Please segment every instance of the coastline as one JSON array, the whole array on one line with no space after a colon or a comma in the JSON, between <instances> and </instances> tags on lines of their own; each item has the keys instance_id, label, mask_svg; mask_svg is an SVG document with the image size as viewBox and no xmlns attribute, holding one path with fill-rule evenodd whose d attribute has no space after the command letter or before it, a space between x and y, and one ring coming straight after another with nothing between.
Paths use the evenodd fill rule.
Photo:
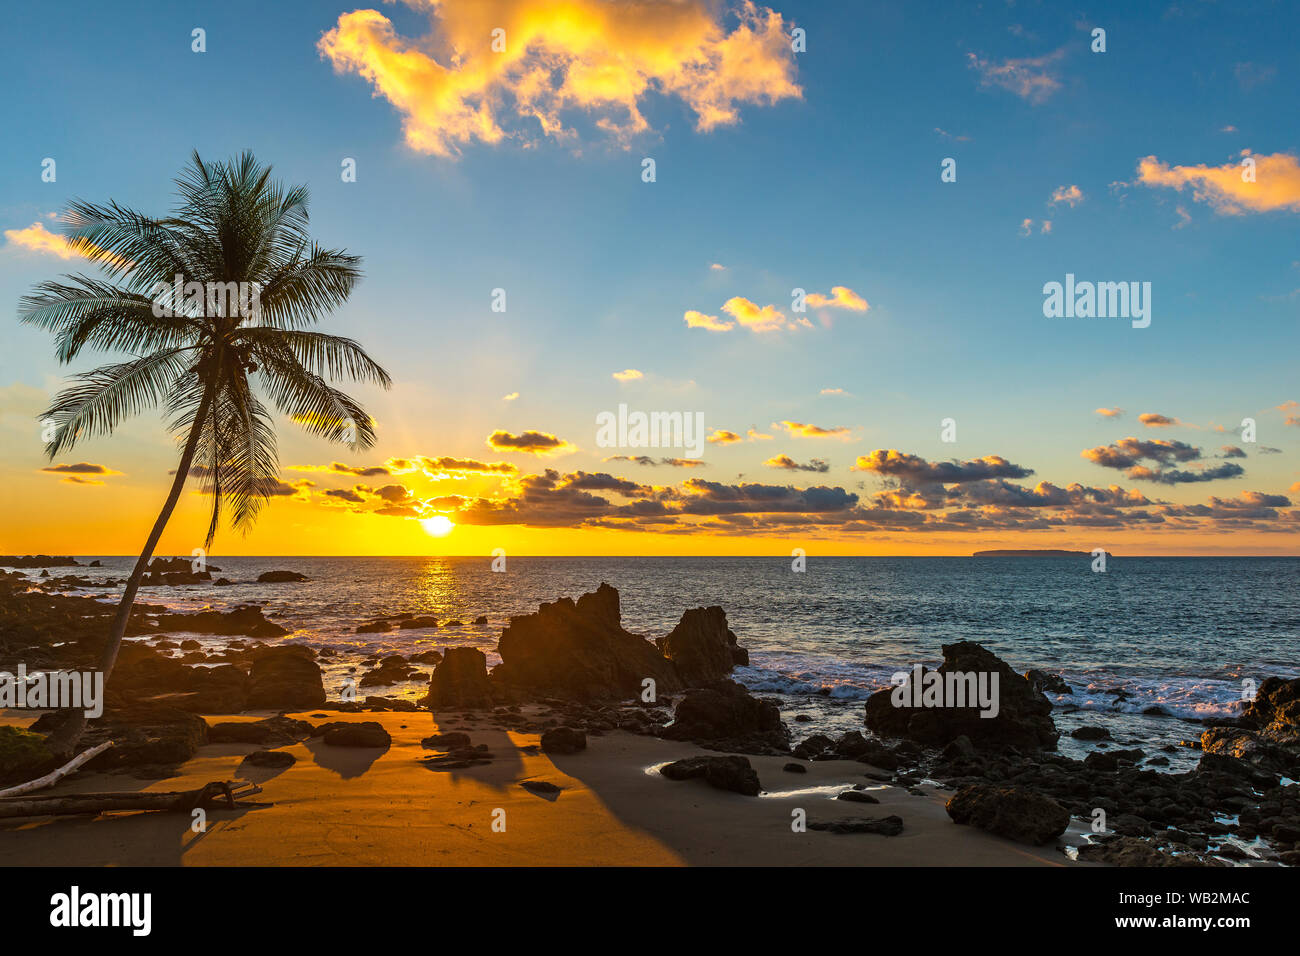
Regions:
<instances>
[{"instance_id":1,"label":"coastline","mask_svg":"<svg viewBox=\"0 0 1300 956\"><path fill-rule=\"evenodd\" d=\"M247 779L259 784L272 807L209 811L207 832L193 833L187 815L142 812L0 821L0 866L609 866L751 865L770 866L1096 866L1071 860L1056 847L1023 845L950 820L943 807L951 791L874 784L862 775L873 768L851 760L811 761L804 775L782 771L789 757L749 756L766 792L751 798L709 787L701 781L671 781L646 768L710 752L694 745L616 731L589 737L588 750L571 755L536 753L540 735L507 731L487 713L465 720L423 712L338 713L322 710L289 714L301 720L326 712L330 721L379 721L393 738L388 749L333 747L315 738L283 748L298 759L286 770L239 765L258 744L206 743L169 778L141 781L125 773L84 772L45 792L52 795L127 789L166 791L195 788L213 780ZM496 757L490 764L458 771L432 772L419 762L427 734L466 731L474 744L487 743ZM803 807L810 821L901 815L904 829L898 836L791 831L791 811ZM841 802L817 787L847 788L866 781L879 806ZM519 784L541 780L564 788L553 800L536 795ZM268 711L206 718L211 722L251 722L273 715ZM32 714L0 714L0 726L26 726ZM492 832L492 810L505 809L506 832Z\"/></svg>"}]
</instances>

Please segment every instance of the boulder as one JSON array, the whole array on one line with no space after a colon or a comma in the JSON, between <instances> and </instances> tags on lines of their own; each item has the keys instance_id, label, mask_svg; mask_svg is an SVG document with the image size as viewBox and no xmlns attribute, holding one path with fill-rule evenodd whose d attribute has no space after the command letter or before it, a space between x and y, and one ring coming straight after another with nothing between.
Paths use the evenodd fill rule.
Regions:
<instances>
[{"instance_id":1,"label":"boulder","mask_svg":"<svg viewBox=\"0 0 1300 956\"><path fill-rule=\"evenodd\" d=\"M281 715L256 721L244 721L222 722L212 725L209 729L208 740L213 743L253 743L265 746L278 747L301 741L315 734L315 727L310 723Z\"/></svg>"},{"instance_id":2,"label":"boulder","mask_svg":"<svg viewBox=\"0 0 1300 956\"><path fill-rule=\"evenodd\" d=\"M937 674L947 688L950 675L972 675L977 679L982 675L988 689L992 691L992 675L997 674L996 717L982 716L978 702L954 700L945 694L941 706L914 706L913 684L879 691L868 698L865 707L865 724L878 735L906 738L926 746L942 747L964 734L977 749L1004 749L1010 747L1035 750L1055 747L1059 735L1050 716L1052 704L1031 683L978 643L964 641L942 646L944 662L935 672L923 671L923 675ZM957 702L975 704L971 706L956 706ZM928 679L923 678L922 689L928 685ZM896 704L896 696L903 698Z\"/></svg>"},{"instance_id":3,"label":"boulder","mask_svg":"<svg viewBox=\"0 0 1300 956\"><path fill-rule=\"evenodd\" d=\"M781 720L778 706L772 701L754 698L740 684L724 680L703 688L693 688L687 691L676 707L673 723L664 730L663 735L667 739L692 741L715 749L736 750L751 753L788 752L788 732Z\"/></svg>"},{"instance_id":4,"label":"boulder","mask_svg":"<svg viewBox=\"0 0 1300 956\"><path fill-rule=\"evenodd\" d=\"M545 731L541 736L540 745L543 752L561 754L572 754L586 749L587 741L585 733L568 727L558 727Z\"/></svg>"},{"instance_id":5,"label":"boulder","mask_svg":"<svg viewBox=\"0 0 1300 956\"><path fill-rule=\"evenodd\" d=\"M252 752L245 756L244 761L253 766L271 768L284 768L293 765L296 761L296 757L288 752L260 750Z\"/></svg>"},{"instance_id":6,"label":"boulder","mask_svg":"<svg viewBox=\"0 0 1300 956\"><path fill-rule=\"evenodd\" d=\"M259 575L257 579L257 583L279 583L300 582L309 581L307 577L299 573L287 570L272 570Z\"/></svg>"},{"instance_id":7,"label":"boulder","mask_svg":"<svg viewBox=\"0 0 1300 956\"><path fill-rule=\"evenodd\" d=\"M190 613L175 612L159 614L157 618L159 630L180 631L230 636L279 637L289 633L286 629L266 619L260 607L253 605L243 605L227 612L205 611Z\"/></svg>"},{"instance_id":8,"label":"boulder","mask_svg":"<svg viewBox=\"0 0 1300 956\"><path fill-rule=\"evenodd\" d=\"M984 784L976 784L961 788L946 803L948 816L957 824L974 826L1018 842L1040 844L1051 842L1069 826L1070 813L1055 800L1034 791L1019 787L1000 787Z\"/></svg>"},{"instance_id":9,"label":"boulder","mask_svg":"<svg viewBox=\"0 0 1300 956\"><path fill-rule=\"evenodd\" d=\"M761 785L756 772L745 757L734 756L700 756L688 758L665 765L660 771L661 775L671 780L702 779L715 788L750 796L757 796L761 791Z\"/></svg>"},{"instance_id":10,"label":"boulder","mask_svg":"<svg viewBox=\"0 0 1300 956\"><path fill-rule=\"evenodd\" d=\"M662 654L674 664L681 679L689 686L703 685L726 677L737 663L748 663L748 655L738 645L736 635L728 628L725 610L719 606L686 610L672 632L654 642Z\"/></svg>"},{"instance_id":11,"label":"boulder","mask_svg":"<svg viewBox=\"0 0 1300 956\"><path fill-rule=\"evenodd\" d=\"M252 658L248 706L253 709L305 710L322 707L326 700L321 670L311 649L300 645L284 645L260 649Z\"/></svg>"},{"instance_id":12,"label":"boulder","mask_svg":"<svg viewBox=\"0 0 1300 956\"><path fill-rule=\"evenodd\" d=\"M1243 714L1243 721L1253 727L1266 739L1277 744L1293 747L1300 746L1300 678L1286 680L1276 677L1269 677L1259 686L1255 698L1246 705Z\"/></svg>"},{"instance_id":13,"label":"boulder","mask_svg":"<svg viewBox=\"0 0 1300 956\"><path fill-rule=\"evenodd\" d=\"M102 717L88 722L79 743L79 749L89 749L109 739L115 745L96 757L85 766L92 769L180 764L193 756L200 746L208 742L208 726L200 716L165 704L153 702L130 702L110 705ZM68 716L67 710L46 713L31 725L31 731L53 733Z\"/></svg>"},{"instance_id":14,"label":"boulder","mask_svg":"<svg viewBox=\"0 0 1300 956\"><path fill-rule=\"evenodd\" d=\"M903 831L903 819L895 814L880 818L852 818L830 821L808 822L807 827L811 830L823 831L839 834L874 834L894 837Z\"/></svg>"},{"instance_id":15,"label":"boulder","mask_svg":"<svg viewBox=\"0 0 1300 956\"><path fill-rule=\"evenodd\" d=\"M575 602L567 597L552 603L543 603L535 614L512 617L500 637L497 650L503 661L493 670L493 680L512 691L537 696L555 696L569 700L624 699L640 695L646 678L654 679L657 694L674 693L683 687L676 668L650 642L622 629L618 590L602 582L597 591L583 595Z\"/></svg>"},{"instance_id":16,"label":"boulder","mask_svg":"<svg viewBox=\"0 0 1300 956\"><path fill-rule=\"evenodd\" d=\"M480 649L468 647L448 647L445 651L443 658L435 667L430 679L428 695L425 699L430 710L491 707L493 700L493 694L486 667L486 656Z\"/></svg>"}]
</instances>

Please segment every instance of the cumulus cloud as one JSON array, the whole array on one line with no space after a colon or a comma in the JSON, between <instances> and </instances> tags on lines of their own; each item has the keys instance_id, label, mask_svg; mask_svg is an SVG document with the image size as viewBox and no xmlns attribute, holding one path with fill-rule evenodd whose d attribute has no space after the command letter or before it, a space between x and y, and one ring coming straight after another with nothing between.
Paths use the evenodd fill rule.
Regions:
<instances>
[{"instance_id":1,"label":"cumulus cloud","mask_svg":"<svg viewBox=\"0 0 1300 956\"><path fill-rule=\"evenodd\" d=\"M824 427L813 424L788 421L774 423L773 427L779 427L785 429L791 436L813 438L828 438L847 441L851 439L851 429L844 426L836 426Z\"/></svg>"},{"instance_id":2,"label":"cumulus cloud","mask_svg":"<svg viewBox=\"0 0 1300 956\"><path fill-rule=\"evenodd\" d=\"M1084 196L1080 188L1076 185L1060 186L1053 191L1049 205L1053 206L1064 203L1072 208L1083 202Z\"/></svg>"},{"instance_id":3,"label":"cumulus cloud","mask_svg":"<svg viewBox=\"0 0 1300 956\"><path fill-rule=\"evenodd\" d=\"M1176 418L1157 413L1143 413L1138 416L1138 421L1148 428L1173 427L1184 424Z\"/></svg>"},{"instance_id":4,"label":"cumulus cloud","mask_svg":"<svg viewBox=\"0 0 1300 956\"><path fill-rule=\"evenodd\" d=\"M371 8L344 13L318 43L319 52L340 72L360 75L401 114L406 143L416 151L453 158L469 143L534 142L537 134L561 140L576 138L571 119L580 115L621 143L650 129L641 107L652 93L678 99L694 114L697 131L738 123L742 104L768 105L803 95L797 83L788 25L780 13L746 0L726 8L714 0L640 0L634 3L607 3L600 0L404 0L407 6L431 17L431 32L421 39L401 36L389 18ZM504 49L493 50L493 31L499 29Z\"/></svg>"},{"instance_id":5,"label":"cumulus cloud","mask_svg":"<svg viewBox=\"0 0 1300 956\"><path fill-rule=\"evenodd\" d=\"M1001 478L1023 478L1033 474L1032 470L1013 463L999 455L990 455L964 462L955 460L939 462L931 462L919 456L894 449L875 449L870 453L857 458L852 470L872 472L904 481L907 485L950 484Z\"/></svg>"},{"instance_id":6,"label":"cumulus cloud","mask_svg":"<svg viewBox=\"0 0 1300 956\"><path fill-rule=\"evenodd\" d=\"M1095 414L1108 418L1116 418L1122 416L1124 412L1123 408L1115 407L1109 408L1101 407L1094 410Z\"/></svg>"},{"instance_id":7,"label":"cumulus cloud","mask_svg":"<svg viewBox=\"0 0 1300 956\"><path fill-rule=\"evenodd\" d=\"M8 245L42 254L53 255L65 260L77 258L102 259L110 264L117 265L123 264L123 260L111 255L105 255L101 249L90 243L75 247L63 234L49 232L42 222L38 221L23 229L7 230L4 233Z\"/></svg>"},{"instance_id":8,"label":"cumulus cloud","mask_svg":"<svg viewBox=\"0 0 1300 956\"><path fill-rule=\"evenodd\" d=\"M802 464L785 454L780 454L770 458L763 463L767 467L796 471L823 473L829 471L829 463L823 459L812 459L807 463Z\"/></svg>"},{"instance_id":9,"label":"cumulus cloud","mask_svg":"<svg viewBox=\"0 0 1300 956\"><path fill-rule=\"evenodd\" d=\"M1147 186L1172 188L1180 192L1190 186L1194 200L1207 203L1219 214L1230 215L1276 211L1300 212L1300 160L1293 154L1252 155L1249 149L1241 151L1241 156L1253 158L1255 165L1254 182L1243 180L1241 160L1230 161L1220 166L1197 165L1193 166L1168 165L1152 155L1140 160L1137 169L1138 181Z\"/></svg>"},{"instance_id":10,"label":"cumulus cloud","mask_svg":"<svg viewBox=\"0 0 1300 956\"><path fill-rule=\"evenodd\" d=\"M1125 471L1129 479L1171 485L1203 482L1240 476L1245 472L1241 466L1231 462L1216 466L1185 469L1176 466L1199 461L1204 457L1200 448L1181 441L1165 440L1142 440L1130 436L1108 445L1084 450L1080 456L1102 467Z\"/></svg>"},{"instance_id":11,"label":"cumulus cloud","mask_svg":"<svg viewBox=\"0 0 1300 956\"><path fill-rule=\"evenodd\" d=\"M554 435L532 430L516 435L504 430L495 430L486 440L489 447L499 451L519 452L538 455L559 454L574 450L574 446Z\"/></svg>"},{"instance_id":12,"label":"cumulus cloud","mask_svg":"<svg viewBox=\"0 0 1300 956\"><path fill-rule=\"evenodd\" d=\"M806 303L811 306L820 308L824 307L837 308L853 311L864 312L868 311L870 307L866 300L851 289L845 286L833 286L829 296L819 293L809 293L806 297Z\"/></svg>"},{"instance_id":13,"label":"cumulus cloud","mask_svg":"<svg viewBox=\"0 0 1300 956\"><path fill-rule=\"evenodd\" d=\"M684 320L688 328L702 328L710 331L721 332L728 331L735 327L735 323L730 320L721 319L717 316L708 315L695 310L689 310L684 313Z\"/></svg>"}]
</instances>

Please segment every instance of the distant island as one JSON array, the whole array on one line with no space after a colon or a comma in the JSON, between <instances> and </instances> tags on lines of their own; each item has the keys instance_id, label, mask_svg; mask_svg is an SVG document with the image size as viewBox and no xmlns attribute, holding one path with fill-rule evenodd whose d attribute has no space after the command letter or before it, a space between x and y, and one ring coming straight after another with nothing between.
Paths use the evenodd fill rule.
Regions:
<instances>
[{"instance_id":1,"label":"distant island","mask_svg":"<svg viewBox=\"0 0 1300 956\"><path fill-rule=\"evenodd\" d=\"M1058 557L1092 557L1092 551L1074 551L1058 549L995 549L978 551L972 553L972 557L1002 557L1006 556L1023 557L1040 557L1047 556ZM1107 557L1114 557L1113 553L1107 552Z\"/></svg>"}]
</instances>

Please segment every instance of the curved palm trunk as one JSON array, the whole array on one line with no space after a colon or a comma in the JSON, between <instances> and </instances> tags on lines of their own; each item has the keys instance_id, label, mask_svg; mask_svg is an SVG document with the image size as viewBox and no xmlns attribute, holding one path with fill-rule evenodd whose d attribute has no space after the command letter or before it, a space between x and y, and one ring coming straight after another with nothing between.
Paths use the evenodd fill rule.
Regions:
<instances>
[{"instance_id":1,"label":"curved palm trunk","mask_svg":"<svg viewBox=\"0 0 1300 956\"><path fill-rule=\"evenodd\" d=\"M129 578L114 618L109 638L100 659L99 668L103 673L105 688L115 663L139 586L163 531L178 501L189 472L203 425L212 403L212 395L210 386L204 393L190 431L168 496ZM83 711L72 711L68 719L48 738L47 745L56 756L68 756L74 749L85 728L86 719Z\"/></svg>"}]
</instances>

